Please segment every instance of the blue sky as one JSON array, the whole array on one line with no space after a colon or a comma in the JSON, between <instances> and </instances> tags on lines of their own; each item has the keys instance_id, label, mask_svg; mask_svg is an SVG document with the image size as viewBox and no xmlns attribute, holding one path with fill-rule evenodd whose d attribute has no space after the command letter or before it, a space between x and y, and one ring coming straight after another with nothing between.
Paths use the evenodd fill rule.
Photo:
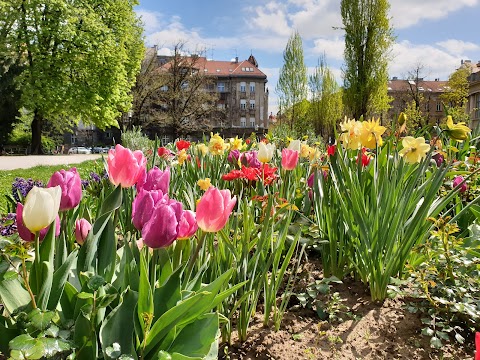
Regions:
<instances>
[{"instance_id":1,"label":"blue sky","mask_svg":"<svg viewBox=\"0 0 480 360\"><path fill-rule=\"evenodd\" d=\"M277 111L277 98L275 91L279 70L283 64L283 51L292 32L297 28L303 40L305 63L311 72L324 52L327 63L337 76L338 82L342 83L341 73L343 53L343 32L333 27L341 27L340 0L209 0L205 1L191 0L141 0L136 10L141 17L145 27L145 39L148 46L156 45L166 53L178 41L184 41L189 50L204 49L207 57L216 60L230 60L236 56L245 60L252 52L258 61L260 70L267 74L270 93L269 111ZM422 74L427 80L444 79L460 65L461 60L468 59L475 63L480 60L480 41L478 26L480 15L480 0L392 0L390 14L396 37L396 42L392 49L389 69L390 77L396 76L402 79L418 66L422 66Z\"/></svg>"}]
</instances>

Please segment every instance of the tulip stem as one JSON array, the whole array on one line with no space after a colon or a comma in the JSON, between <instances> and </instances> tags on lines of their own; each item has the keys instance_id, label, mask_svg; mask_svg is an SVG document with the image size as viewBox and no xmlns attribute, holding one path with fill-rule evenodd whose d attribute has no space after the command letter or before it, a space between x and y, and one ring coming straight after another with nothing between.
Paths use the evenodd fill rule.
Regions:
<instances>
[{"instance_id":1,"label":"tulip stem","mask_svg":"<svg viewBox=\"0 0 480 360\"><path fill-rule=\"evenodd\" d=\"M189 282L191 275L193 268L194 265L198 257L200 250L203 246L206 236L206 232L199 230L200 234L199 233L197 245L195 251L193 255L190 259L185 279Z\"/></svg>"},{"instance_id":2,"label":"tulip stem","mask_svg":"<svg viewBox=\"0 0 480 360\"><path fill-rule=\"evenodd\" d=\"M26 270L26 265L24 257L22 257L22 272L23 276L22 277L24 281L25 285L26 288L30 296L32 303L33 309L36 309L37 307L36 300L35 302L35 297L33 293L29 284L28 277L27 268Z\"/></svg>"},{"instance_id":3,"label":"tulip stem","mask_svg":"<svg viewBox=\"0 0 480 360\"><path fill-rule=\"evenodd\" d=\"M35 231L35 256L34 260L35 268L35 272L36 288L38 292L40 290L41 280L42 276L41 275L42 268L41 270L40 248L39 231Z\"/></svg>"}]
</instances>

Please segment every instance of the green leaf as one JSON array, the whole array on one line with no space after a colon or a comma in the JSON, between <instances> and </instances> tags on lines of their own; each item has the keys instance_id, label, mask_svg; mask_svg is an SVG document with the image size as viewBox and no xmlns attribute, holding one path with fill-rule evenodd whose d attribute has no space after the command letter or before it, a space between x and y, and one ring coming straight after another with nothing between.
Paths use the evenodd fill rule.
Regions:
<instances>
[{"instance_id":1,"label":"green leaf","mask_svg":"<svg viewBox=\"0 0 480 360\"><path fill-rule=\"evenodd\" d=\"M77 299L78 292L74 286L68 282L65 282L64 290L61 296L60 301L62 311L61 315L65 320L70 319L74 319L75 308Z\"/></svg>"},{"instance_id":2,"label":"green leaf","mask_svg":"<svg viewBox=\"0 0 480 360\"><path fill-rule=\"evenodd\" d=\"M53 276L52 285L48 301L47 308L49 310L54 310L57 306L65 287L71 267L77 258L77 250L75 250L69 254L66 260L55 272Z\"/></svg>"},{"instance_id":3,"label":"green leaf","mask_svg":"<svg viewBox=\"0 0 480 360\"><path fill-rule=\"evenodd\" d=\"M19 309L27 305L32 301L27 291L23 287L17 277L13 279L5 279L0 282L0 297L5 308L9 313L14 313Z\"/></svg>"},{"instance_id":4,"label":"green leaf","mask_svg":"<svg viewBox=\"0 0 480 360\"><path fill-rule=\"evenodd\" d=\"M42 269L43 283L40 289L37 300L37 305L40 309L45 310L47 309L48 302L50 295L51 290L53 281L53 275L54 269L53 260L52 258L52 262L45 262L47 261L42 262Z\"/></svg>"},{"instance_id":5,"label":"green leaf","mask_svg":"<svg viewBox=\"0 0 480 360\"><path fill-rule=\"evenodd\" d=\"M28 318L30 321L32 326L39 330L44 330L50 326L52 320L55 316L55 312L49 311L42 311L39 309L35 309L29 313Z\"/></svg>"},{"instance_id":6,"label":"green leaf","mask_svg":"<svg viewBox=\"0 0 480 360\"><path fill-rule=\"evenodd\" d=\"M149 282L146 261L144 256L141 252L140 257L140 278L138 302L137 308L138 312L138 318L142 327L143 333L147 333L149 331L153 321L154 309L153 296L152 289Z\"/></svg>"},{"instance_id":7,"label":"green leaf","mask_svg":"<svg viewBox=\"0 0 480 360\"><path fill-rule=\"evenodd\" d=\"M87 284L88 288L93 291L96 291L107 282L105 280L102 276L98 275L93 275L89 280Z\"/></svg>"},{"instance_id":8,"label":"green leaf","mask_svg":"<svg viewBox=\"0 0 480 360\"><path fill-rule=\"evenodd\" d=\"M440 349L443 345L440 339L436 337L432 337L430 340L430 344L432 348Z\"/></svg>"},{"instance_id":9,"label":"green leaf","mask_svg":"<svg viewBox=\"0 0 480 360\"><path fill-rule=\"evenodd\" d=\"M16 337L12 340L10 341L9 345L10 349L15 350L19 350L23 351L32 348L35 344L35 339L31 336L28 334L23 334Z\"/></svg>"},{"instance_id":10,"label":"green leaf","mask_svg":"<svg viewBox=\"0 0 480 360\"><path fill-rule=\"evenodd\" d=\"M106 352L105 350L106 356L106 358L110 358L114 359L118 358L121 354L121 348L119 344L117 343L113 343L112 346L107 347Z\"/></svg>"},{"instance_id":11,"label":"green leaf","mask_svg":"<svg viewBox=\"0 0 480 360\"><path fill-rule=\"evenodd\" d=\"M101 208L97 216L101 216L107 213L110 213L119 208L122 204L122 188L121 186L117 186L104 200L102 204Z\"/></svg>"},{"instance_id":12,"label":"green leaf","mask_svg":"<svg viewBox=\"0 0 480 360\"><path fill-rule=\"evenodd\" d=\"M110 217L105 228L101 234L98 244L97 255L97 274L104 277L106 282L110 282L112 280L115 270L116 262L117 242L117 238L115 234L115 229L112 217Z\"/></svg>"},{"instance_id":13,"label":"green leaf","mask_svg":"<svg viewBox=\"0 0 480 360\"><path fill-rule=\"evenodd\" d=\"M21 330L20 329L12 328L6 328L4 324L4 318L0 316L0 348L0 352L6 354L9 352L9 342L21 334Z\"/></svg>"},{"instance_id":14,"label":"green leaf","mask_svg":"<svg viewBox=\"0 0 480 360\"><path fill-rule=\"evenodd\" d=\"M136 359L137 358L134 343L134 327L131 326L135 312L135 307L138 300L138 294L129 288L122 294L121 303L106 317L100 329L99 334L100 341L105 358L113 358L107 354L107 348L116 342L120 346L122 353L131 356ZM129 327L125 325L129 323Z\"/></svg>"},{"instance_id":15,"label":"green leaf","mask_svg":"<svg viewBox=\"0 0 480 360\"><path fill-rule=\"evenodd\" d=\"M68 342L61 339L43 337L38 339L43 345L44 351L43 353L46 358L51 358L55 355L69 350L71 349L71 345Z\"/></svg>"},{"instance_id":16,"label":"green leaf","mask_svg":"<svg viewBox=\"0 0 480 360\"><path fill-rule=\"evenodd\" d=\"M154 290L154 313L155 315L154 322L169 309L175 306L177 302L181 300L181 281L180 277L183 269L184 268L180 267L172 273L164 283Z\"/></svg>"},{"instance_id":17,"label":"green leaf","mask_svg":"<svg viewBox=\"0 0 480 360\"><path fill-rule=\"evenodd\" d=\"M173 358L175 353L178 353L190 357L198 357L202 359L211 351L212 344L216 344L218 349L217 337L219 324L218 314L211 313L198 318L198 319L191 323L186 325L177 336L168 351L172 354ZM217 353L214 359L218 357Z\"/></svg>"},{"instance_id":18,"label":"green leaf","mask_svg":"<svg viewBox=\"0 0 480 360\"><path fill-rule=\"evenodd\" d=\"M95 331L93 330L92 325L82 312L80 312L77 318L75 323L74 340L77 350L76 351L76 359L87 360L93 360L97 359L97 343Z\"/></svg>"}]
</instances>

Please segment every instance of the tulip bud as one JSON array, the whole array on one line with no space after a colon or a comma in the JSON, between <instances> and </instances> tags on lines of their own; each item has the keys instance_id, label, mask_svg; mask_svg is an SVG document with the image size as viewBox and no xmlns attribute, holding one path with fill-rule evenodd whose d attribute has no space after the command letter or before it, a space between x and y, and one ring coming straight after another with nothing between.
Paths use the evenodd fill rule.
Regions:
<instances>
[{"instance_id":1,"label":"tulip bud","mask_svg":"<svg viewBox=\"0 0 480 360\"><path fill-rule=\"evenodd\" d=\"M231 198L230 190L220 190L214 187L210 187L201 198L197 206L197 210L196 214L198 227L199 227L206 232L216 232L222 229L226 224L236 202L236 196Z\"/></svg>"},{"instance_id":2,"label":"tulip bud","mask_svg":"<svg viewBox=\"0 0 480 360\"><path fill-rule=\"evenodd\" d=\"M465 182L464 178L461 176L456 176L453 181L453 187L455 188L461 184L461 185L459 188L459 192L462 193L463 193L467 191L467 185Z\"/></svg>"},{"instance_id":3,"label":"tulip bud","mask_svg":"<svg viewBox=\"0 0 480 360\"><path fill-rule=\"evenodd\" d=\"M60 186L57 186L49 188L39 188L34 186L27 196L25 202L22 214L23 222L28 229L33 233L35 233L47 227L54 221L58 214L62 192Z\"/></svg>"},{"instance_id":4,"label":"tulip bud","mask_svg":"<svg viewBox=\"0 0 480 360\"><path fill-rule=\"evenodd\" d=\"M401 127L402 126L406 123L407 119L407 115L403 112L402 111L399 115L398 119L398 123Z\"/></svg>"},{"instance_id":5,"label":"tulip bud","mask_svg":"<svg viewBox=\"0 0 480 360\"><path fill-rule=\"evenodd\" d=\"M75 221L75 237L78 244L83 245L83 244L89 233L92 227L92 225L85 219L83 218Z\"/></svg>"},{"instance_id":6,"label":"tulip bud","mask_svg":"<svg viewBox=\"0 0 480 360\"><path fill-rule=\"evenodd\" d=\"M184 210L182 216L179 223L178 228L177 240L182 240L187 239L193 236L197 230L198 226L196 220L196 216L194 212L189 210Z\"/></svg>"}]
</instances>

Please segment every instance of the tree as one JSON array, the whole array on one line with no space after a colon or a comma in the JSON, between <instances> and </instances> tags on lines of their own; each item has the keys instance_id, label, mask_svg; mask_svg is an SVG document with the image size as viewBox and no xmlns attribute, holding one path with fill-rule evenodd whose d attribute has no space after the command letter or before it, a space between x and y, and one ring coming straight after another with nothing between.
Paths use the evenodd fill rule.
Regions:
<instances>
[{"instance_id":1,"label":"tree","mask_svg":"<svg viewBox=\"0 0 480 360\"><path fill-rule=\"evenodd\" d=\"M3 61L7 59L1 59L0 62L0 155L4 146L7 142L20 114L19 108L20 96L21 94L14 81L16 76L20 74L22 70L21 66L17 63L10 64Z\"/></svg>"},{"instance_id":2,"label":"tree","mask_svg":"<svg viewBox=\"0 0 480 360\"><path fill-rule=\"evenodd\" d=\"M307 97L307 69L304 62L303 48L302 39L296 30L289 39L283 54L284 63L280 71L279 78L276 88L276 91L279 96L280 107L281 111L285 113L289 112L290 116L289 123L292 130L297 119L297 109L300 105Z\"/></svg>"},{"instance_id":3,"label":"tree","mask_svg":"<svg viewBox=\"0 0 480 360\"><path fill-rule=\"evenodd\" d=\"M128 0L82 0L8 0L0 3L0 22L4 36L0 41L1 58L19 59L24 69L15 81L21 92L20 106L33 113L31 153L42 153L41 142L42 133L45 122L67 128L81 119L85 124L93 124L102 129L109 126L118 126L117 120L122 113L128 110L131 104L130 90L135 80L143 54L142 27L133 10L136 1Z\"/></svg>"},{"instance_id":4,"label":"tree","mask_svg":"<svg viewBox=\"0 0 480 360\"><path fill-rule=\"evenodd\" d=\"M216 77L205 73L206 58L197 53L193 55L188 55L184 43L179 42L174 45L173 54L165 64L158 63L156 53L144 62L144 68L139 75L133 92L134 98L133 115L144 127L169 127L173 130L175 137L182 136L197 132L210 132L216 120L224 117L224 113L218 109L217 104L218 96L215 90Z\"/></svg>"},{"instance_id":5,"label":"tree","mask_svg":"<svg viewBox=\"0 0 480 360\"><path fill-rule=\"evenodd\" d=\"M393 31L389 23L389 19L387 15L389 8L388 0L341 0L341 13L345 35L345 49L344 53L345 65L343 70L344 82L344 104L354 118L358 119L362 116L367 117L382 113L388 109L390 100L387 94L388 68L387 70L390 49L393 43Z\"/></svg>"},{"instance_id":6,"label":"tree","mask_svg":"<svg viewBox=\"0 0 480 360\"><path fill-rule=\"evenodd\" d=\"M333 135L334 129L337 121L341 119L343 113L342 96L341 90L337 83L333 74L326 64L325 55L318 59L318 64L315 68L313 74L309 76L309 85L311 97L309 112L316 134L319 134L326 139L329 135Z\"/></svg>"},{"instance_id":7,"label":"tree","mask_svg":"<svg viewBox=\"0 0 480 360\"><path fill-rule=\"evenodd\" d=\"M458 122L462 121L467 122L469 121L469 115L466 110L467 100L468 102L469 85L468 78L472 70L471 66L467 64L464 64L450 75L447 83L446 90L440 97L447 111L447 115L451 115Z\"/></svg>"}]
</instances>

